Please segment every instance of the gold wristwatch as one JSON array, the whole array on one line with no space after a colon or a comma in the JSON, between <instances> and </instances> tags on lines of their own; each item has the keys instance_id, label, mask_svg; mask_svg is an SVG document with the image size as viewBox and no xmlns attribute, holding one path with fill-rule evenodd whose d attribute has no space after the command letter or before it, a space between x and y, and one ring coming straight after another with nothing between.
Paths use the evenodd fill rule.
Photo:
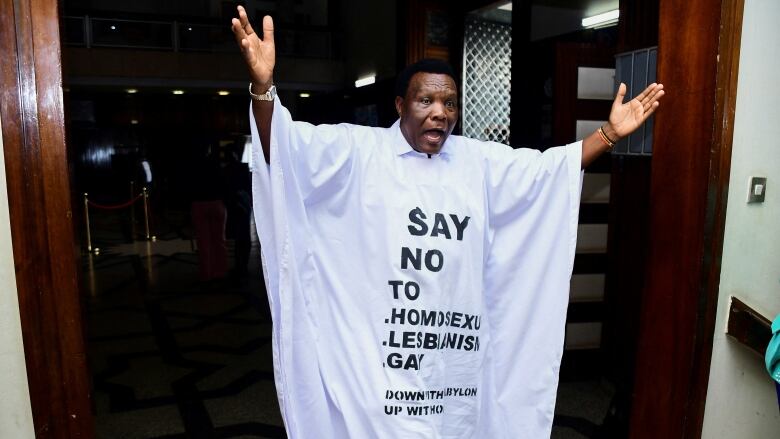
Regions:
<instances>
[{"instance_id":1,"label":"gold wristwatch","mask_svg":"<svg viewBox=\"0 0 780 439\"><path fill-rule=\"evenodd\" d=\"M271 85L268 90L264 93L259 95L252 92L252 82L250 82L248 87L249 93L252 99L262 101L273 101L277 94L275 85Z\"/></svg>"}]
</instances>

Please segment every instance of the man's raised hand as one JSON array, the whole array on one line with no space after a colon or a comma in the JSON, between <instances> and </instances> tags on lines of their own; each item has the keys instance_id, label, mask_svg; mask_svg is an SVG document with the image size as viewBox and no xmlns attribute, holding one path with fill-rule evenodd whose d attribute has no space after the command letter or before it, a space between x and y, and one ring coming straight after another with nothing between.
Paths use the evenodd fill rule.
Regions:
<instances>
[{"instance_id":1,"label":"man's raised hand","mask_svg":"<svg viewBox=\"0 0 780 439\"><path fill-rule=\"evenodd\" d=\"M261 89L257 89L255 93L263 93L273 81L273 72L275 64L275 52L273 19L269 16L264 16L262 24L262 39L253 29L249 21L245 10L242 6L238 6L238 17L231 20L233 33L246 61L252 81L256 85L265 87Z\"/></svg>"},{"instance_id":2,"label":"man's raised hand","mask_svg":"<svg viewBox=\"0 0 780 439\"><path fill-rule=\"evenodd\" d=\"M609 116L609 123L605 129L613 132L606 132L612 139L625 137L630 134L642 125L651 114L658 108L659 104L658 100L664 95L663 85L654 83L650 85L641 93L627 103L623 103L626 92L626 85L621 82Z\"/></svg>"}]
</instances>

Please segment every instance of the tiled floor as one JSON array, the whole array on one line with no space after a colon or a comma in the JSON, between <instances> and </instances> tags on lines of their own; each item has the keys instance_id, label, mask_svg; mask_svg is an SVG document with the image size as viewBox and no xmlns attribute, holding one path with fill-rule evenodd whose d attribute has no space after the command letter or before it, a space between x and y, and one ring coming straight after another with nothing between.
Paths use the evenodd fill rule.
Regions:
<instances>
[{"instance_id":1,"label":"tiled floor","mask_svg":"<svg viewBox=\"0 0 780 439\"><path fill-rule=\"evenodd\" d=\"M202 284L196 280L196 258L188 241L180 241L181 252L147 256L116 252L107 246L101 255L93 258L94 278L87 276L95 288L89 303L89 350L97 415L96 430L100 438L140 438L285 437L274 391L270 345L270 322L260 276ZM174 247L175 242L156 242L151 246Z\"/></svg>"},{"instance_id":2,"label":"tiled floor","mask_svg":"<svg viewBox=\"0 0 780 439\"><path fill-rule=\"evenodd\" d=\"M197 263L193 245L186 233L171 227L157 242L121 243L108 227L104 233L94 232L101 253L96 256L84 256L83 282L89 295L86 309L89 355L92 375L97 437L109 439L134 438L285 438L285 434L275 392L271 362L270 321L255 243L249 277L202 283L197 280ZM598 382L561 383L552 438L558 439L599 437L598 426L605 417L612 392L609 387Z\"/></svg>"}]
</instances>

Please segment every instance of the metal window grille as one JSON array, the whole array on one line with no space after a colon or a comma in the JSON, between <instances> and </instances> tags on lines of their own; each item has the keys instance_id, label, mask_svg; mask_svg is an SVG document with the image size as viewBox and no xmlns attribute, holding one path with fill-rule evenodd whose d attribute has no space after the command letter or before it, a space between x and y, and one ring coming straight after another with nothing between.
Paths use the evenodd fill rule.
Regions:
<instances>
[{"instance_id":1,"label":"metal window grille","mask_svg":"<svg viewBox=\"0 0 780 439\"><path fill-rule=\"evenodd\" d=\"M463 135L477 139L508 143L510 132L511 49L511 25L488 21L475 17L468 17L465 26L465 34L463 64L462 119Z\"/></svg>"},{"instance_id":2,"label":"metal window grille","mask_svg":"<svg viewBox=\"0 0 780 439\"><path fill-rule=\"evenodd\" d=\"M627 89L626 101L641 93L648 85L656 81L657 59L657 47L648 48L616 55L616 69L615 73L616 89L620 82L626 83ZM652 115L643 125L628 137L618 142L611 154L624 155L641 155L648 156L652 155L654 117Z\"/></svg>"}]
</instances>

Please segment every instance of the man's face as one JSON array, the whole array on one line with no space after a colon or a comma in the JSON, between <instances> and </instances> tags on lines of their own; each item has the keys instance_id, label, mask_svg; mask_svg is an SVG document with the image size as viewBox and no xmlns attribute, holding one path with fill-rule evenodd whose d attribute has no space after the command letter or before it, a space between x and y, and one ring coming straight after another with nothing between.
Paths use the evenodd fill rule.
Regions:
<instances>
[{"instance_id":1,"label":"man's face","mask_svg":"<svg viewBox=\"0 0 780 439\"><path fill-rule=\"evenodd\" d=\"M454 81L449 75L419 72L411 78L405 98L396 97L396 108L401 119L400 128L406 140L413 148L419 152L430 154L436 154L440 151L447 137L451 134L458 119L458 106L456 85Z\"/></svg>"}]
</instances>

